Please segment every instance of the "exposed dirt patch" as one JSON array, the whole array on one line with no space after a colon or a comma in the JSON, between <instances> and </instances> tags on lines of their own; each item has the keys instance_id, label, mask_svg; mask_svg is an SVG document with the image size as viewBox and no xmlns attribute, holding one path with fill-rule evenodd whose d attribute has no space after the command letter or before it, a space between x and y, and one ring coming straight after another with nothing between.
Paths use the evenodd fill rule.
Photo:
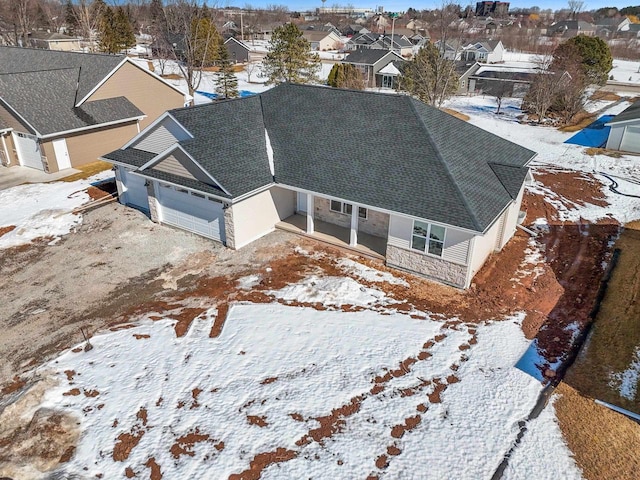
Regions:
<instances>
[{"instance_id":1,"label":"exposed dirt patch","mask_svg":"<svg viewBox=\"0 0 640 480\"><path fill-rule=\"evenodd\" d=\"M4 386L0 392L2 396L7 395L23 388L26 384L26 380L23 379L16 375L11 382Z\"/></svg>"},{"instance_id":2,"label":"exposed dirt patch","mask_svg":"<svg viewBox=\"0 0 640 480\"><path fill-rule=\"evenodd\" d=\"M637 478L640 470L640 425L615 412L594 403L592 399L583 396L566 384L561 383L556 391L560 396L554 404L559 424L565 440L573 453L576 462L581 469L585 478L589 480L614 479L628 480Z\"/></svg>"},{"instance_id":3,"label":"exposed dirt patch","mask_svg":"<svg viewBox=\"0 0 640 480\"><path fill-rule=\"evenodd\" d=\"M125 470L125 476L128 478L132 478L136 477L136 475L132 468L130 467L126 467Z\"/></svg>"},{"instance_id":4,"label":"exposed dirt patch","mask_svg":"<svg viewBox=\"0 0 640 480\"><path fill-rule=\"evenodd\" d=\"M146 334L133 334L134 338L138 339L138 340L142 339L146 339L150 338L150 335Z\"/></svg>"},{"instance_id":5,"label":"exposed dirt patch","mask_svg":"<svg viewBox=\"0 0 640 480\"><path fill-rule=\"evenodd\" d=\"M191 405L190 409L194 409L199 407L200 405L198 401L198 397L203 390L202 389L195 387L197 388L192 389L192 395L193 401Z\"/></svg>"},{"instance_id":6,"label":"exposed dirt patch","mask_svg":"<svg viewBox=\"0 0 640 480\"><path fill-rule=\"evenodd\" d=\"M89 196L92 200L99 200L104 198L113 196L117 191L115 180L112 181L102 182L94 186L93 185L87 188L87 192Z\"/></svg>"},{"instance_id":7,"label":"exposed dirt patch","mask_svg":"<svg viewBox=\"0 0 640 480\"><path fill-rule=\"evenodd\" d=\"M303 422L304 421L304 417L301 414L297 413L290 413L289 416L294 420L299 422Z\"/></svg>"},{"instance_id":8,"label":"exposed dirt patch","mask_svg":"<svg viewBox=\"0 0 640 480\"><path fill-rule=\"evenodd\" d=\"M76 448L75 446L70 446L63 452L64 453L60 456L59 463L66 463L70 461L73 456L75 452Z\"/></svg>"},{"instance_id":9,"label":"exposed dirt patch","mask_svg":"<svg viewBox=\"0 0 640 480\"><path fill-rule=\"evenodd\" d=\"M146 467L150 469L150 480L161 480L163 476L160 467L153 456L146 461L145 466Z\"/></svg>"},{"instance_id":10,"label":"exposed dirt patch","mask_svg":"<svg viewBox=\"0 0 640 480\"><path fill-rule=\"evenodd\" d=\"M117 437L117 441L114 447L112 455L114 461L123 461L127 460L131 452L138 444L145 433L143 430L137 430L133 433L122 433Z\"/></svg>"},{"instance_id":11,"label":"exposed dirt patch","mask_svg":"<svg viewBox=\"0 0 640 480\"><path fill-rule=\"evenodd\" d=\"M194 430L176 439L175 443L170 448L170 452L175 459L179 459L180 455L185 455L193 457L195 454L193 448L196 443L207 442L216 442L211 439L209 434L200 433L199 427Z\"/></svg>"},{"instance_id":12,"label":"exposed dirt patch","mask_svg":"<svg viewBox=\"0 0 640 480\"><path fill-rule=\"evenodd\" d=\"M613 102L621 99L622 97L613 92L606 91L600 90L596 90L589 98L589 100L596 101L611 101Z\"/></svg>"},{"instance_id":13,"label":"exposed dirt patch","mask_svg":"<svg viewBox=\"0 0 640 480\"><path fill-rule=\"evenodd\" d=\"M388 455L393 456L395 456L399 455L402 451L397 447L393 445L387 447L387 451Z\"/></svg>"},{"instance_id":14,"label":"exposed dirt patch","mask_svg":"<svg viewBox=\"0 0 640 480\"><path fill-rule=\"evenodd\" d=\"M233 474L229 476L229 480L259 480L264 469L273 464L285 462L291 460L297 456L297 452L283 448L279 448L274 451L258 454L251 460L249 469L239 474Z\"/></svg>"},{"instance_id":15,"label":"exposed dirt patch","mask_svg":"<svg viewBox=\"0 0 640 480\"><path fill-rule=\"evenodd\" d=\"M80 395L81 392L79 388L74 388L64 393L63 392L63 396L76 396Z\"/></svg>"},{"instance_id":16,"label":"exposed dirt patch","mask_svg":"<svg viewBox=\"0 0 640 480\"><path fill-rule=\"evenodd\" d=\"M76 373L74 370L65 370L64 373L66 376L68 381L71 382L72 382Z\"/></svg>"},{"instance_id":17,"label":"exposed dirt patch","mask_svg":"<svg viewBox=\"0 0 640 480\"><path fill-rule=\"evenodd\" d=\"M6 226L0 227L0 237L14 230L17 227L14 225L9 225L11 226Z\"/></svg>"},{"instance_id":18,"label":"exposed dirt patch","mask_svg":"<svg viewBox=\"0 0 640 480\"><path fill-rule=\"evenodd\" d=\"M278 377L270 377L265 379L260 382L261 385L265 385L270 384L278 380Z\"/></svg>"},{"instance_id":19,"label":"exposed dirt patch","mask_svg":"<svg viewBox=\"0 0 640 480\"><path fill-rule=\"evenodd\" d=\"M389 466L388 458L387 456L383 454L376 458L375 464L378 469L385 469Z\"/></svg>"},{"instance_id":20,"label":"exposed dirt patch","mask_svg":"<svg viewBox=\"0 0 640 480\"><path fill-rule=\"evenodd\" d=\"M265 416L257 416L247 415L247 420L249 424L258 426L262 428L268 426L267 417Z\"/></svg>"},{"instance_id":21,"label":"exposed dirt patch","mask_svg":"<svg viewBox=\"0 0 640 480\"><path fill-rule=\"evenodd\" d=\"M346 424L345 418L351 416L359 411L363 397L359 396L351 399L349 403L332 410L330 415L314 418L320 423L320 427L311 430L301 438L296 441L296 445L301 446L307 445L313 441L320 443L322 445L324 440L341 431Z\"/></svg>"},{"instance_id":22,"label":"exposed dirt patch","mask_svg":"<svg viewBox=\"0 0 640 480\"><path fill-rule=\"evenodd\" d=\"M141 421L143 426L147 425L148 416L147 409L143 407L141 407L137 413L136 418Z\"/></svg>"},{"instance_id":23,"label":"exposed dirt patch","mask_svg":"<svg viewBox=\"0 0 640 480\"><path fill-rule=\"evenodd\" d=\"M83 392L86 397L96 397L99 395L99 391L95 390L89 390L83 389Z\"/></svg>"}]
</instances>

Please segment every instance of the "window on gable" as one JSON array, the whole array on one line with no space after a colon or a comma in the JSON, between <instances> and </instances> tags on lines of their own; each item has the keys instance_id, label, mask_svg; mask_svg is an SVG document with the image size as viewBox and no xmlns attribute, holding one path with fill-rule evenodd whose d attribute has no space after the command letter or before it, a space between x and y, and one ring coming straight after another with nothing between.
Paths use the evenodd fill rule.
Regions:
<instances>
[{"instance_id":1,"label":"window on gable","mask_svg":"<svg viewBox=\"0 0 640 480\"><path fill-rule=\"evenodd\" d=\"M443 252L446 232L445 227L429 224L428 223L415 220L414 222L412 235L411 248L422 252L441 257Z\"/></svg>"}]
</instances>

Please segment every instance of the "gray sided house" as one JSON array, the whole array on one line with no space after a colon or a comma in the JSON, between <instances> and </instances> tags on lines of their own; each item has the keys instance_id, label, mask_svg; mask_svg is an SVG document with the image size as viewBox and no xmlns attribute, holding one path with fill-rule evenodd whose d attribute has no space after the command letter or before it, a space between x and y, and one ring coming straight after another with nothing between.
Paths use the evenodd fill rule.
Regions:
<instances>
[{"instance_id":1,"label":"gray sided house","mask_svg":"<svg viewBox=\"0 0 640 480\"><path fill-rule=\"evenodd\" d=\"M209 237L237 250L279 227L386 260L386 264L464 289L491 253L500 250L515 232L529 164L535 153L424 104L411 97L289 84L283 84L259 95L170 111L120 149L105 155L104 160L114 163L120 202L149 211L152 219Z\"/></svg>"},{"instance_id":2,"label":"gray sided house","mask_svg":"<svg viewBox=\"0 0 640 480\"><path fill-rule=\"evenodd\" d=\"M243 42L232 37L231 37L224 42L230 57L233 62L238 63L245 63L249 61L250 55L250 48Z\"/></svg>"},{"instance_id":3,"label":"gray sided house","mask_svg":"<svg viewBox=\"0 0 640 480\"><path fill-rule=\"evenodd\" d=\"M611 127L605 148L609 149L635 153L640 153L640 101L637 101L604 125Z\"/></svg>"},{"instance_id":4,"label":"gray sided house","mask_svg":"<svg viewBox=\"0 0 640 480\"><path fill-rule=\"evenodd\" d=\"M366 87L372 88L376 87L393 89L400 74L399 66L406 61L399 54L387 50L371 49L359 49L348 55L342 62L354 65L361 73L365 82Z\"/></svg>"}]
</instances>

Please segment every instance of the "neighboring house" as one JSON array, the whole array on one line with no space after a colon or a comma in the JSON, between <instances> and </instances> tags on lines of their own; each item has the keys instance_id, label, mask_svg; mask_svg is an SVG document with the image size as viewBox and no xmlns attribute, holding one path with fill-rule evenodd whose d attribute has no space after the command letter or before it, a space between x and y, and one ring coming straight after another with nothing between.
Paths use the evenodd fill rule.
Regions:
<instances>
[{"instance_id":1,"label":"neighboring house","mask_svg":"<svg viewBox=\"0 0 640 480\"><path fill-rule=\"evenodd\" d=\"M369 32L353 36L345 45L345 50L352 51L363 49L376 49L389 50L392 48L397 53L404 57L411 56L413 52L413 45L406 36L393 34L393 43L391 39L392 35L388 34L381 34Z\"/></svg>"},{"instance_id":2,"label":"neighboring house","mask_svg":"<svg viewBox=\"0 0 640 480\"><path fill-rule=\"evenodd\" d=\"M361 25L357 24L351 24L344 26L341 30L341 34L347 37L351 37L358 34L367 33L370 31Z\"/></svg>"},{"instance_id":3,"label":"neighboring house","mask_svg":"<svg viewBox=\"0 0 640 480\"><path fill-rule=\"evenodd\" d=\"M399 68L405 60L396 53L387 50L371 49L360 49L346 56L342 63L348 63L354 65L361 73L365 82L366 87L372 88L376 87L393 89L400 73Z\"/></svg>"},{"instance_id":4,"label":"neighboring house","mask_svg":"<svg viewBox=\"0 0 640 480\"><path fill-rule=\"evenodd\" d=\"M81 44L79 38L73 37L58 33L38 32L32 32L29 37L31 47L36 48L63 51L81 51Z\"/></svg>"},{"instance_id":5,"label":"neighboring house","mask_svg":"<svg viewBox=\"0 0 640 480\"><path fill-rule=\"evenodd\" d=\"M625 151L627 152L640 153L640 101L636 101L621 113L617 115L605 125L611 127L606 145L606 149Z\"/></svg>"},{"instance_id":6,"label":"neighboring house","mask_svg":"<svg viewBox=\"0 0 640 480\"><path fill-rule=\"evenodd\" d=\"M547 35L552 36L573 37L582 34L588 36L596 36L596 25L583 21L567 20L554 23L547 28Z\"/></svg>"},{"instance_id":7,"label":"neighboring house","mask_svg":"<svg viewBox=\"0 0 640 480\"><path fill-rule=\"evenodd\" d=\"M225 45L229 53L231 59L236 63L245 63L249 61L250 55L250 48L243 42L232 37L225 41Z\"/></svg>"},{"instance_id":8,"label":"neighboring house","mask_svg":"<svg viewBox=\"0 0 640 480\"><path fill-rule=\"evenodd\" d=\"M187 98L180 90L123 56L62 52L12 47L0 47L0 121L13 130L2 133L1 147L8 164L25 166L52 172L96 161L99 156L113 149L147 126L166 110L184 105Z\"/></svg>"},{"instance_id":9,"label":"neighboring house","mask_svg":"<svg viewBox=\"0 0 640 480\"><path fill-rule=\"evenodd\" d=\"M467 93L486 94L491 95L498 92L505 97L524 98L537 74L540 71L532 68L510 67L499 65L495 65L475 64L479 67L468 76L467 87Z\"/></svg>"},{"instance_id":10,"label":"neighboring house","mask_svg":"<svg viewBox=\"0 0 640 480\"><path fill-rule=\"evenodd\" d=\"M335 50L339 48L342 43L341 37L332 31L331 32L308 30L303 31L303 37L310 43L312 51L320 51Z\"/></svg>"},{"instance_id":11,"label":"neighboring house","mask_svg":"<svg viewBox=\"0 0 640 480\"><path fill-rule=\"evenodd\" d=\"M439 40L434 43L434 45L438 50L443 58L454 61L460 61L461 55L462 45L456 40L449 40L445 41Z\"/></svg>"},{"instance_id":12,"label":"neighboring house","mask_svg":"<svg viewBox=\"0 0 640 480\"><path fill-rule=\"evenodd\" d=\"M596 30L597 35L607 38L612 38L616 36L620 33L628 32L631 24L630 20L626 17L618 17L614 18L607 18L601 19L595 22Z\"/></svg>"},{"instance_id":13,"label":"neighboring house","mask_svg":"<svg viewBox=\"0 0 640 480\"><path fill-rule=\"evenodd\" d=\"M170 111L120 149L104 155L104 160L114 163L120 202L149 211L152 219L223 242L228 247L238 249L280 227L387 260L386 264L462 288L469 287L473 277L492 253L501 249L515 233L526 180L530 177L527 165L537 154L410 97L303 85L283 84L255 96Z\"/></svg>"},{"instance_id":14,"label":"neighboring house","mask_svg":"<svg viewBox=\"0 0 640 480\"><path fill-rule=\"evenodd\" d=\"M301 29L303 31L309 31L324 32L328 33L331 32L335 34L336 36L340 37L341 33L339 29L329 22L325 24L310 24L302 26Z\"/></svg>"},{"instance_id":15,"label":"neighboring house","mask_svg":"<svg viewBox=\"0 0 640 480\"><path fill-rule=\"evenodd\" d=\"M505 50L504 46L500 40L477 40L463 47L459 53L460 57L455 59L470 62L476 61L483 63L495 63L502 62Z\"/></svg>"}]
</instances>

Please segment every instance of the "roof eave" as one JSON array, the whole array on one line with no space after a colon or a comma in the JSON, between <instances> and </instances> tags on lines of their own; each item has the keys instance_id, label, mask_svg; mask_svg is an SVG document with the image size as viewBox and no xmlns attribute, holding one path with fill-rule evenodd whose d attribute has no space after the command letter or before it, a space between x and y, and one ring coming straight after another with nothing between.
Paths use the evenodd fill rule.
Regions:
<instances>
[{"instance_id":1,"label":"roof eave","mask_svg":"<svg viewBox=\"0 0 640 480\"><path fill-rule=\"evenodd\" d=\"M141 116L138 116L97 124L64 131L55 132L43 135L38 135L40 138L45 139L71 134L77 133L89 130L122 124L141 120L146 118L146 114Z\"/></svg>"}]
</instances>

